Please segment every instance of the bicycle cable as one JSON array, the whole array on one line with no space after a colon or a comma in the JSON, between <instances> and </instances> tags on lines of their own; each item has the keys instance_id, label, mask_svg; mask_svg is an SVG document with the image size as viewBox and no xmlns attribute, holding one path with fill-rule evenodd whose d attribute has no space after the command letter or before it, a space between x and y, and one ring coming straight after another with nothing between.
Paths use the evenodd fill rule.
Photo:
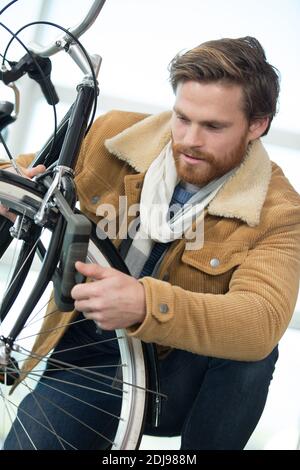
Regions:
<instances>
[{"instance_id":1,"label":"bicycle cable","mask_svg":"<svg viewBox=\"0 0 300 470\"><path fill-rule=\"evenodd\" d=\"M5 50L4 54L2 56L2 66L6 60L9 64L10 62L6 57L7 52L9 47L15 38L19 43L25 50L32 60L44 81L46 77L44 73L31 51L27 47L24 43L18 36L19 32L13 33L7 26L0 22L0 26L5 29L8 33L12 35L12 39L8 43ZM57 119L56 106L54 103L54 99L52 94L52 90L49 89L50 95L52 100L52 104L54 119L54 124L53 141L49 153L49 155L52 151L56 142L57 130ZM0 74L2 73L0 70Z\"/></svg>"},{"instance_id":2,"label":"bicycle cable","mask_svg":"<svg viewBox=\"0 0 300 470\"><path fill-rule=\"evenodd\" d=\"M6 63L10 64L9 60L5 58L4 57L0 52L0 57L3 59L2 64L5 62L8 62Z\"/></svg>"},{"instance_id":3,"label":"bicycle cable","mask_svg":"<svg viewBox=\"0 0 300 470\"><path fill-rule=\"evenodd\" d=\"M79 39L74 35L67 29L55 23L48 21L35 21L25 25L18 30L15 34L10 32L13 36L8 43L5 50L4 54L4 58L6 58L6 55L11 44L15 38L18 39L18 35L24 30L29 27L39 25L45 25L54 27L64 32L76 43L83 53L88 63L91 73L94 86L95 94L94 106L89 125L88 124L86 134L89 131L96 113L97 101L97 79L95 73L94 68L89 55L85 48ZM1 22L0 26L4 26ZM29 54L31 55L32 53L30 50ZM67 47L70 45L68 44L65 46ZM40 72L43 74L43 71Z\"/></svg>"},{"instance_id":4,"label":"bicycle cable","mask_svg":"<svg viewBox=\"0 0 300 470\"><path fill-rule=\"evenodd\" d=\"M89 132L95 116L97 108L97 91L98 87L97 80L93 66L89 55L84 47L80 41L71 33L66 29L59 25L55 23L47 21L37 21L26 24L22 27L15 33L2 23L0 24L12 37L8 43L2 56L2 63L7 60L9 64L10 63L6 57L9 49L14 39L16 39L29 55L39 72L43 80L45 80L46 76L35 58L34 54L29 50L23 42L18 36L23 30L31 26L40 25L46 25L54 27L63 31L70 36L72 40L76 43L83 53L86 59L90 69L94 86L94 103L93 110L91 116L90 121L87 127L86 134ZM57 132L57 119L56 106L54 103L54 99L51 88L49 89L51 100L52 98L52 104L54 116L54 125L53 140L49 152L50 156L54 148L56 142ZM9 158L11 159L9 155L8 153ZM47 82L46 85L47 88Z\"/></svg>"},{"instance_id":5,"label":"bicycle cable","mask_svg":"<svg viewBox=\"0 0 300 470\"><path fill-rule=\"evenodd\" d=\"M5 6L0 12L0 16L11 6L19 0L13 0Z\"/></svg>"}]
</instances>

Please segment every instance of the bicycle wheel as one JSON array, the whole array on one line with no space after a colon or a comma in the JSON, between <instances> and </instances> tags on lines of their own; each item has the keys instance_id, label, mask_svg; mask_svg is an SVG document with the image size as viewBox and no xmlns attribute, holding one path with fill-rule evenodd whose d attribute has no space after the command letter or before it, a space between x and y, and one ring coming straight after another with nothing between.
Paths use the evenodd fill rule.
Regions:
<instances>
[{"instance_id":1,"label":"bicycle wheel","mask_svg":"<svg viewBox=\"0 0 300 470\"><path fill-rule=\"evenodd\" d=\"M24 242L15 238L0 259L0 291L2 302L13 281L12 276L16 277L27 262L30 266L21 280L22 287L14 294L9 311L1 323L0 360L0 378L2 382L0 393L0 417L1 441L6 443L4 448L25 449L134 449L138 447L142 432L146 405L147 375L143 346L140 341L127 336L123 329L112 332L101 332L94 322L80 316L73 320L61 339L48 354L36 353L36 341L49 336L63 326L55 318L62 318L61 313L49 305L52 294L52 281L39 296L39 301L13 344L12 349L8 354L5 346L7 337L17 318L24 299L32 294L32 287L41 274L41 252L46 252L53 236L51 230L45 229L30 237L29 249L24 249ZM28 181L17 185L6 177L5 172L0 172L0 201L6 206L13 209L21 218L33 218L43 198ZM99 241L95 235L95 226L89 242L87 261L124 270L124 264L109 240ZM49 331L43 331L42 323L45 316L52 318L54 327ZM64 324L68 323L69 312L65 314ZM28 372L30 361L36 366ZM13 385L16 379L20 382L17 386Z\"/></svg>"}]
</instances>

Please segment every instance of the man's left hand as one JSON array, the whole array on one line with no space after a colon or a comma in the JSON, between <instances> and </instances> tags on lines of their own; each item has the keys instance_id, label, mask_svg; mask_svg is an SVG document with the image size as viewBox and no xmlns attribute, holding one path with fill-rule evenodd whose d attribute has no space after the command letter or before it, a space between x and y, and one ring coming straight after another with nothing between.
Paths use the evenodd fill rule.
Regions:
<instances>
[{"instance_id":1,"label":"man's left hand","mask_svg":"<svg viewBox=\"0 0 300 470\"><path fill-rule=\"evenodd\" d=\"M125 328L135 324L142 323L146 315L146 308L145 293L143 285L133 277L125 274L113 268L105 268L95 264L88 264L80 262L76 262L75 266L78 272L95 281L82 284L77 284L72 290L71 294L75 302L75 309L84 313L85 317L96 321L103 330L114 330L120 328Z\"/></svg>"}]
</instances>

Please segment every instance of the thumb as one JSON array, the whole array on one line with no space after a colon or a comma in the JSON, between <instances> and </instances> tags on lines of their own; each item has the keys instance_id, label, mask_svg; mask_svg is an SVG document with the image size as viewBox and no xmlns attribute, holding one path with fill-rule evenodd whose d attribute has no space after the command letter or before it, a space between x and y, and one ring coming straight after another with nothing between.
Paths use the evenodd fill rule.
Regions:
<instances>
[{"instance_id":1,"label":"thumb","mask_svg":"<svg viewBox=\"0 0 300 470\"><path fill-rule=\"evenodd\" d=\"M75 264L75 266L76 270L82 274L86 277L87 277L98 280L109 277L111 269L112 268L105 268L97 264L85 263L78 261Z\"/></svg>"}]
</instances>

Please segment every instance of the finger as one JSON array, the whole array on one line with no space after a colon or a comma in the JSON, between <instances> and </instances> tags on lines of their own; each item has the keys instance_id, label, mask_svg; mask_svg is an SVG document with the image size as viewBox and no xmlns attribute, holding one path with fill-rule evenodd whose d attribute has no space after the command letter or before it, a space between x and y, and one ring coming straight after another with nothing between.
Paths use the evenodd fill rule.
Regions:
<instances>
[{"instance_id":1,"label":"finger","mask_svg":"<svg viewBox=\"0 0 300 470\"><path fill-rule=\"evenodd\" d=\"M99 312L101 308L101 305L99 299L85 299L83 300L76 300L74 304L75 309L80 312L90 313L95 312Z\"/></svg>"},{"instance_id":2,"label":"finger","mask_svg":"<svg viewBox=\"0 0 300 470\"><path fill-rule=\"evenodd\" d=\"M100 315L96 314L96 315L93 313L82 312L86 320L93 321L95 322L99 330L114 330L114 328L109 328L106 326L106 322L103 320L100 321L98 317Z\"/></svg>"},{"instance_id":3,"label":"finger","mask_svg":"<svg viewBox=\"0 0 300 470\"><path fill-rule=\"evenodd\" d=\"M105 268L97 264L85 263L79 261L75 263L75 266L76 270L85 276L93 279L100 280L111 275L111 268Z\"/></svg>"},{"instance_id":4,"label":"finger","mask_svg":"<svg viewBox=\"0 0 300 470\"><path fill-rule=\"evenodd\" d=\"M9 211L8 212L8 208L1 204L0 205L0 214L5 216Z\"/></svg>"},{"instance_id":5,"label":"finger","mask_svg":"<svg viewBox=\"0 0 300 470\"><path fill-rule=\"evenodd\" d=\"M29 169L24 169L23 171L25 175L29 178L33 178L33 177L43 173L46 171L46 167L43 165L37 165L39 166Z\"/></svg>"},{"instance_id":6,"label":"finger","mask_svg":"<svg viewBox=\"0 0 300 470\"><path fill-rule=\"evenodd\" d=\"M6 218L12 222L14 222L17 216L9 211L9 209L4 206L0 204L0 215L4 216Z\"/></svg>"},{"instance_id":7,"label":"finger","mask_svg":"<svg viewBox=\"0 0 300 470\"><path fill-rule=\"evenodd\" d=\"M71 291L71 295L74 300L78 300L89 299L95 297L99 297L105 292L102 287L103 280L99 281L100 280L95 280L94 282L90 282L82 284L78 284L73 287ZM107 291L107 286L105 286L105 287Z\"/></svg>"}]
</instances>

